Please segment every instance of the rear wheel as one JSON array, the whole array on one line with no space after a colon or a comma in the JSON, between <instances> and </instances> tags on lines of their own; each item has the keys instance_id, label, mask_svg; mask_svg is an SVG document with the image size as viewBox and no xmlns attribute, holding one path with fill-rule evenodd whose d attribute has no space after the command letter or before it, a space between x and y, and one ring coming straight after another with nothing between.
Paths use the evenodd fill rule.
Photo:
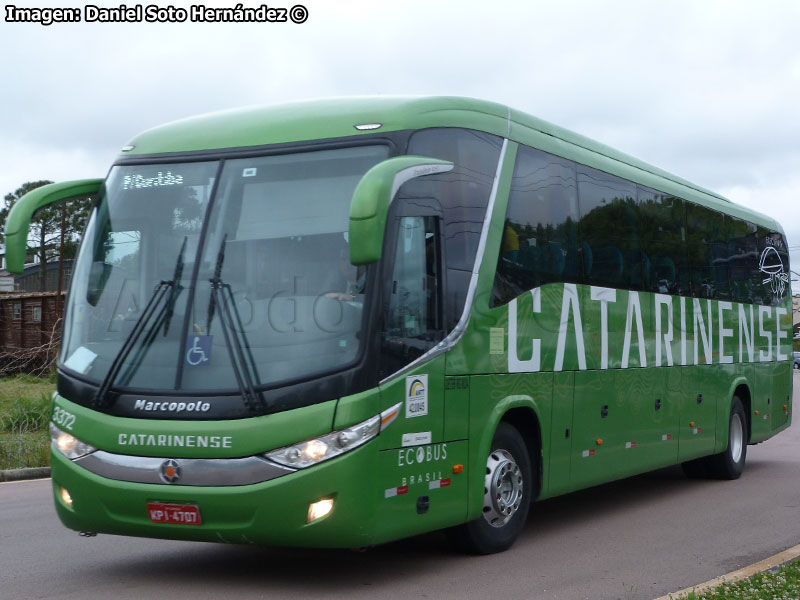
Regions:
<instances>
[{"instance_id":1,"label":"rear wheel","mask_svg":"<svg viewBox=\"0 0 800 600\"><path fill-rule=\"evenodd\" d=\"M729 419L729 438L728 447L722 453L685 462L681 466L685 475L691 478L703 478L710 477L731 480L736 479L742 474L745 464L747 448L747 420L742 402L738 397L734 396L732 401Z\"/></svg>"},{"instance_id":2,"label":"rear wheel","mask_svg":"<svg viewBox=\"0 0 800 600\"><path fill-rule=\"evenodd\" d=\"M739 478L744 469L747 449L747 418L741 400L734 395L729 420L729 440L727 449L721 453L708 458L708 469L711 476L720 479L732 480Z\"/></svg>"},{"instance_id":3,"label":"rear wheel","mask_svg":"<svg viewBox=\"0 0 800 600\"><path fill-rule=\"evenodd\" d=\"M523 529L531 501L533 490L533 471L525 443L517 429L502 421L496 431L487 460L484 482L484 492L483 515L472 521L448 530L448 536L455 547L463 551L479 554L489 554L504 551L512 545Z\"/></svg>"}]
</instances>

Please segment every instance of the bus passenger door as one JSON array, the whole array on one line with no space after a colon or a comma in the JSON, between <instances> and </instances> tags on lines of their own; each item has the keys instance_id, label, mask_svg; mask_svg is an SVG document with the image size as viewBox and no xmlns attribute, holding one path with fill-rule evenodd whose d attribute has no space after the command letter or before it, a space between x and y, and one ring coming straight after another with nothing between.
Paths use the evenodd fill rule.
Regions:
<instances>
[{"instance_id":1,"label":"bus passenger door","mask_svg":"<svg viewBox=\"0 0 800 600\"><path fill-rule=\"evenodd\" d=\"M379 493L382 499L378 516L388 535L410 535L430 528L430 522L442 527L463 521L466 511L467 477L453 477L452 465L467 463L467 442L448 440L445 436L445 355L425 357L444 337L442 306L442 238L438 205L435 200L416 199L412 202L396 201L391 209L384 248L385 263L379 285L383 286L383 326L381 334L380 377L388 380L381 384L381 403L383 411L399 403L399 413L393 423L379 437L381 452ZM468 381L450 381L451 386L468 385Z\"/></svg>"},{"instance_id":2,"label":"bus passenger door","mask_svg":"<svg viewBox=\"0 0 800 600\"><path fill-rule=\"evenodd\" d=\"M440 213L437 201L418 199L413 203L398 201L393 205L388 223L385 247L385 262L381 279L383 324L381 334L380 379L386 379L401 371L418 372L413 366L444 337L443 313L442 238ZM443 389L443 368L435 384L439 389ZM418 417L413 406L409 406L409 419ZM442 425L441 418L437 425L439 436Z\"/></svg>"},{"instance_id":3,"label":"bus passenger door","mask_svg":"<svg viewBox=\"0 0 800 600\"><path fill-rule=\"evenodd\" d=\"M380 369L382 405L383 410L401 402L400 414L389 429L381 435L381 448L412 448L441 443L443 439L444 405L444 355L427 361L422 357L442 339L441 262L440 221L434 201L420 200L418 206L399 199L391 207L387 226L382 276L378 285L382 287L382 326L380 336ZM397 460L400 467L418 466L415 452L410 451ZM418 473L409 471L408 475L414 475L417 483Z\"/></svg>"}]
</instances>

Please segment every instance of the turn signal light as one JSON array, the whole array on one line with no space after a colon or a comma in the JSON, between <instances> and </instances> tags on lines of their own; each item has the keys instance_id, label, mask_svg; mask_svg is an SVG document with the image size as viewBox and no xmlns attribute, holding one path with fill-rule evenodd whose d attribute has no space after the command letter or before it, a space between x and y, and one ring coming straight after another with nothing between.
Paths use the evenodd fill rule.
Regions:
<instances>
[{"instance_id":1,"label":"turn signal light","mask_svg":"<svg viewBox=\"0 0 800 600\"><path fill-rule=\"evenodd\" d=\"M760 415L759 410L755 410L754 413L755 411L755 415L759 415L759 413Z\"/></svg>"},{"instance_id":2,"label":"turn signal light","mask_svg":"<svg viewBox=\"0 0 800 600\"><path fill-rule=\"evenodd\" d=\"M459 474L463 472L464 468L463 464L457 464L452 466L452 472L455 474Z\"/></svg>"},{"instance_id":3,"label":"turn signal light","mask_svg":"<svg viewBox=\"0 0 800 600\"><path fill-rule=\"evenodd\" d=\"M603 445L603 439L597 439L596 441L596 445Z\"/></svg>"},{"instance_id":4,"label":"turn signal light","mask_svg":"<svg viewBox=\"0 0 800 600\"><path fill-rule=\"evenodd\" d=\"M695 427L695 422L693 421L692 420L689 424L690 427Z\"/></svg>"}]
</instances>

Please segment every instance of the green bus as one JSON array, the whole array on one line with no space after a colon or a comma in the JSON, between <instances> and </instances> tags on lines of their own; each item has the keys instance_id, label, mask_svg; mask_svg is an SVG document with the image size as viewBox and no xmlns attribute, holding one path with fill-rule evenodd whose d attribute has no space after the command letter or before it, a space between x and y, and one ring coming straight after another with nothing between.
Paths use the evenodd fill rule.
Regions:
<instances>
[{"instance_id":1,"label":"green bus","mask_svg":"<svg viewBox=\"0 0 800 600\"><path fill-rule=\"evenodd\" d=\"M86 194L97 198L77 255L66 307L52 415L52 484L57 513L66 526L79 532L286 546L363 547L442 528L467 552L490 553L507 549L519 535L533 501L678 463L689 476L737 479L744 467L747 447L777 434L791 422L792 370L788 246L779 223L625 154L505 106L458 97L331 100L235 110L182 120L144 132L125 146L105 179L75 181L38 188L17 202L6 224L8 270L21 271L30 216L42 205Z\"/></svg>"}]
</instances>

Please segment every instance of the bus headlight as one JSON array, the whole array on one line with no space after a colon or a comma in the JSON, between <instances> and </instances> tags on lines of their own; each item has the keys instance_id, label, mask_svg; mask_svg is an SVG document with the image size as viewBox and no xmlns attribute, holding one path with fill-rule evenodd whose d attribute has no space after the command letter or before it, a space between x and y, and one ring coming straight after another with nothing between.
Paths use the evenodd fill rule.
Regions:
<instances>
[{"instance_id":1,"label":"bus headlight","mask_svg":"<svg viewBox=\"0 0 800 600\"><path fill-rule=\"evenodd\" d=\"M72 435L63 431L50 422L50 429L51 441L56 448L69 459L76 459L96 451L96 448L86 443L79 440Z\"/></svg>"},{"instance_id":2,"label":"bus headlight","mask_svg":"<svg viewBox=\"0 0 800 600\"><path fill-rule=\"evenodd\" d=\"M305 468L335 457L360 446L377 436L379 432L387 427L396 417L399 412L400 403L389 409L362 422L345 429L334 431L325 435L265 453L264 456L273 461L282 465L298 469Z\"/></svg>"}]
</instances>

